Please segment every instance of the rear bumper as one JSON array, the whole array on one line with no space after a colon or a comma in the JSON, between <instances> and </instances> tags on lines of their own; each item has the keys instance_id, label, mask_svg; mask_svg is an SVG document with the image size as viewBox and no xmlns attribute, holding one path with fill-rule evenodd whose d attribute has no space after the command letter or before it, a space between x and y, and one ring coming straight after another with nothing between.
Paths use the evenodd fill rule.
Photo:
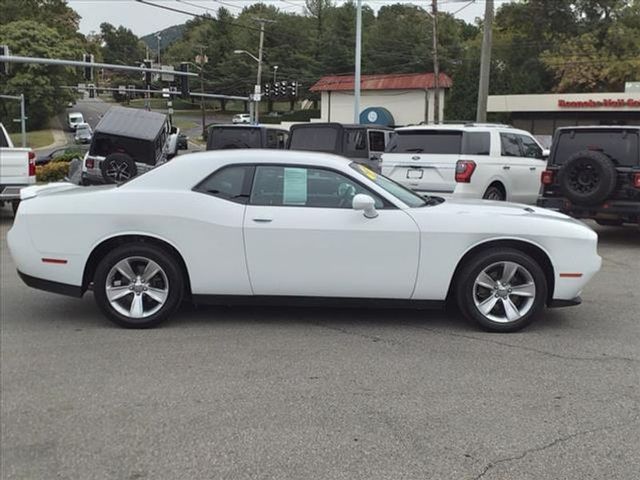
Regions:
<instances>
[{"instance_id":1,"label":"rear bumper","mask_svg":"<svg viewBox=\"0 0 640 480\"><path fill-rule=\"evenodd\" d=\"M24 274L18 270L18 274L24 283L28 286L37 289L54 293L80 298L84 292L82 287L57 282L43 279Z\"/></svg>"},{"instance_id":2,"label":"rear bumper","mask_svg":"<svg viewBox=\"0 0 640 480\"><path fill-rule=\"evenodd\" d=\"M537 201L537 206L558 211L576 218L607 219L620 219L627 222L636 223L640 222L640 202L636 201L610 200L600 205L592 206L575 205L565 198L560 197L556 198L544 197L539 197Z\"/></svg>"}]
</instances>

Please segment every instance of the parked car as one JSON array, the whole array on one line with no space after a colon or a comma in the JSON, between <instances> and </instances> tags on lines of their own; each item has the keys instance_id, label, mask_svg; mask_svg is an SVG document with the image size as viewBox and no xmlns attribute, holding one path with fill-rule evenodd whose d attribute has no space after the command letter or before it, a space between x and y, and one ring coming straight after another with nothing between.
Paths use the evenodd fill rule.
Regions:
<instances>
[{"instance_id":1,"label":"parked car","mask_svg":"<svg viewBox=\"0 0 640 480\"><path fill-rule=\"evenodd\" d=\"M380 158L394 133L393 129L387 127L375 125L342 124L333 122L325 123L310 123L293 125L290 130L289 149L293 150L314 151L332 153L344 156L369 167L376 172L380 172Z\"/></svg>"},{"instance_id":2,"label":"parked car","mask_svg":"<svg viewBox=\"0 0 640 480\"><path fill-rule=\"evenodd\" d=\"M337 303L431 307L455 299L466 317L493 331L512 331L524 327L547 306L565 306L579 303L578 295L600 267L596 235L586 224L549 210L497 202L477 203L425 199L358 163L325 153L246 149L185 155L116 188L85 189L67 183L31 187L22 192L23 204L8 236L8 245L22 280L32 287L80 297L90 286L100 309L113 321L125 327L151 327L172 315L185 297L197 303L242 301L320 304Z\"/></svg>"},{"instance_id":3,"label":"parked car","mask_svg":"<svg viewBox=\"0 0 640 480\"><path fill-rule=\"evenodd\" d=\"M84 118L82 113L78 112L69 112L67 118L67 123L70 130L75 131L75 130L79 124L84 124L85 122Z\"/></svg>"},{"instance_id":4,"label":"parked car","mask_svg":"<svg viewBox=\"0 0 640 480\"><path fill-rule=\"evenodd\" d=\"M0 122L0 208L6 203L11 203L15 215L20 202L20 192L22 188L35 184L36 180L35 161L35 153L29 148L15 148L11 139L4 126Z\"/></svg>"},{"instance_id":5,"label":"parked car","mask_svg":"<svg viewBox=\"0 0 640 480\"><path fill-rule=\"evenodd\" d=\"M285 129L277 127L253 125L211 125L208 130L207 137L207 150L218 150L227 149L250 148L285 149L289 132Z\"/></svg>"},{"instance_id":6,"label":"parked car","mask_svg":"<svg viewBox=\"0 0 640 480\"><path fill-rule=\"evenodd\" d=\"M503 125L481 124L461 124L457 125L422 125L406 127L396 129L396 135L383 156L382 173L405 186L421 193L451 195L461 198L504 200L529 204L535 204L540 191L540 175L546 165L546 158L542 148L529 132Z\"/></svg>"},{"instance_id":7,"label":"parked car","mask_svg":"<svg viewBox=\"0 0 640 480\"><path fill-rule=\"evenodd\" d=\"M560 128L556 131L547 168L542 174L543 191L537 205L554 209L575 217L595 219L599 224L607 225L640 224L640 126L585 126Z\"/></svg>"},{"instance_id":8,"label":"parked car","mask_svg":"<svg viewBox=\"0 0 640 480\"><path fill-rule=\"evenodd\" d=\"M232 117L232 123L235 124L250 124L251 122L251 117L249 113L243 113L241 114L237 114Z\"/></svg>"},{"instance_id":9,"label":"parked car","mask_svg":"<svg viewBox=\"0 0 640 480\"><path fill-rule=\"evenodd\" d=\"M61 157L74 156L81 159L86 153L88 148L86 145L79 145L71 147L64 147L56 149L45 154L41 155L36 158L35 162L37 166L45 165L51 161L55 161L61 158Z\"/></svg>"},{"instance_id":10,"label":"parked car","mask_svg":"<svg viewBox=\"0 0 640 480\"><path fill-rule=\"evenodd\" d=\"M94 132L89 151L83 160L82 171L82 184L119 183L130 179L163 163L176 154L177 144L176 138L179 132L170 126L166 115L160 113L121 107L112 107L102 117Z\"/></svg>"},{"instance_id":11,"label":"parked car","mask_svg":"<svg viewBox=\"0 0 640 480\"><path fill-rule=\"evenodd\" d=\"M188 141L189 137L182 133L179 133L177 137L177 146L178 150L187 150L188 148Z\"/></svg>"},{"instance_id":12,"label":"parked car","mask_svg":"<svg viewBox=\"0 0 640 480\"><path fill-rule=\"evenodd\" d=\"M88 123L81 123L76 126L74 138L75 143L80 144L86 144L91 142L92 137L93 133L91 128Z\"/></svg>"}]
</instances>

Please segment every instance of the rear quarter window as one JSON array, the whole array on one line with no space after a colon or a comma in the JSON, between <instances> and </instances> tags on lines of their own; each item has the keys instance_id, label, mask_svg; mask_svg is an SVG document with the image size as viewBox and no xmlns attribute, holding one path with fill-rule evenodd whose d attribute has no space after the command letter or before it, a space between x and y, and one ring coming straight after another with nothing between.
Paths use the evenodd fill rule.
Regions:
<instances>
[{"instance_id":1,"label":"rear quarter window","mask_svg":"<svg viewBox=\"0 0 640 480\"><path fill-rule=\"evenodd\" d=\"M461 153L467 155L474 155L478 156L482 155L486 156L490 155L490 132L465 132L463 139L462 149Z\"/></svg>"},{"instance_id":2,"label":"rear quarter window","mask_svg":"<svg viewBox=\"0 0 640 480\"><path fill-rule=\"evenodd\" d=\"M336 152L339 148L337 144L339 129L332 127L317 127L315 128L302 128L292 129L290 135L290 149L295 150L317 151L326 152Z\"/></svg>"},{"instance_id":3,"label":"rear quarter window","mask_svg":"<svg viewBox=\"0 0 640 480\"><path fill-rule=\"evenodd\" d=\"M585 130L583 131L562 131L558 136L552 163L561 165L569 159L575 153L586 150L600 151L612 159L617 166L636 166L640 164L640 135L637 131L621 130L596 131Z\"/></svg>"}]
</instances>

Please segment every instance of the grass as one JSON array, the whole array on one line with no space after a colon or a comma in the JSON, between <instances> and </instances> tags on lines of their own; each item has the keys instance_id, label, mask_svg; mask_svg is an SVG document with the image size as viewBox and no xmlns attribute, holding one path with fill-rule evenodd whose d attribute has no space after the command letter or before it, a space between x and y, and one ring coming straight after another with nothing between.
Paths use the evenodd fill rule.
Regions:
<instances>
[{"instance_id":1,"label":"grass","mask_svg":"<svg viewBox=\"0 0 640 480\"><path fill-rule=\"evenodd\" d=\"M177 127L182 131L184 130L188 130L194 128L200 124L191 120L189 120L182 118L178 115L173 114L173 125Z\"/></svg>"},{"instance_id":2,"label":"grass","mask_svg":"<svg viewBox=\"0 0 640 480\"><path fill-rule=\"evenodd\" d=\"M27 132L27 143L28 147L35 149L44 147L49 145L54 142L53 133L48 129L40 130ZM11 139L15 146L21 146L22 138L21 133L12 133L10 135Z\"/></svg>"}]
</instances>

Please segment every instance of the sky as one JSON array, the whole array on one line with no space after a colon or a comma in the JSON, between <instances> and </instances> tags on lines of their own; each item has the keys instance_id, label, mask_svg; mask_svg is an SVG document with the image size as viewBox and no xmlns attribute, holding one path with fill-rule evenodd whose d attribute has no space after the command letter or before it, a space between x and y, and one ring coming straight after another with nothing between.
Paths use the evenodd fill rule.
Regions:
<instances>
[{"instance_id":1,"label":"sky","mask_svg":"<svg viewBox=\"0 0 640 480\"><path fill-rule=\"evenodd\" d=\"M136 35L141 36L158 31L170 26L186 22L192 17L178 13L168 11L139 3L134 0L68 0L68 4L81 15L80 31L85 34L99 31L99 25L103 22L108 22L116 26L122 25L132 30ZM212 14L220 6L224 6L234 13L239 13L244 7L257 2L253 0L148 0L151 2L168 6L178 9L200 14L207 13L207 8ZM476 17L484 17L485 0L438 0L439 10L453 13L460 10L455 16L469 22L473 22ZM302 12L305 0L263 0L263 3L272 4L287 12ZM382 6L397 3L410 3L430 8L431 0L411 1L400 2L396 0L363 0L363 4L368 5L375 10ZM496 9L502 4L513 0L495 0ZM344 0L333 0L339 5Z\"/></svg>"}]
</instances>

